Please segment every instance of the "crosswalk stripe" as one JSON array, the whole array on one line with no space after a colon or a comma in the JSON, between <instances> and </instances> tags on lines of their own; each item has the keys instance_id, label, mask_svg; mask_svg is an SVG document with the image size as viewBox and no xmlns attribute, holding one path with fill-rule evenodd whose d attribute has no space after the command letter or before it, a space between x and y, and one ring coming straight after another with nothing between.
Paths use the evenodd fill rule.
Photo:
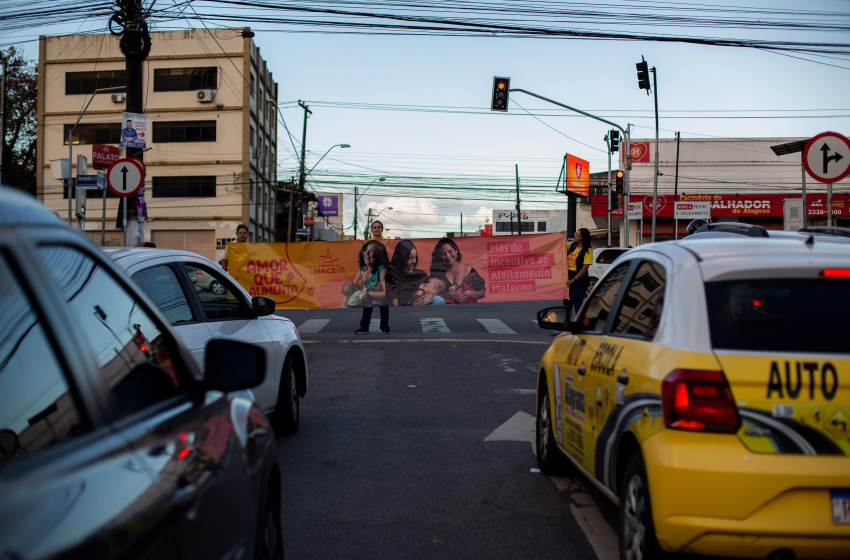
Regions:
<instances>
[{"instance_id":1,"label":"crosswalk stripe","mask_svg":"<svg viewBox=\"0 0 850 560\"><path fill-rule=\"evenodd\" d=\"M422 332L442 332L446 333L451 332L445 322L443 318L421 318L420 321L422 328Z\"/></svg>"},{"instance_id":2,"label":"crosswalk stripe","mask_svg":"<svg viewBox=\"0 0 850 560\"><path fill-rule=\"evenodd\" d=\"M314 334L320 332L330 321L330 319L309 319L297 327L298 331L303 334Z\"/></svg>"},{"instance_id":3,"label":"crosswalk stripe","mask_svg":"<svg viewBox=\"0 0 850 560\"><path fill-rule=\"evenodd\" d=\"M478 322L482 324L485 328L489 332L493 334L516 334L516 332L510 328L504 323L500 320L496 319L477 319Z\"/></svg>"}]
</instances>

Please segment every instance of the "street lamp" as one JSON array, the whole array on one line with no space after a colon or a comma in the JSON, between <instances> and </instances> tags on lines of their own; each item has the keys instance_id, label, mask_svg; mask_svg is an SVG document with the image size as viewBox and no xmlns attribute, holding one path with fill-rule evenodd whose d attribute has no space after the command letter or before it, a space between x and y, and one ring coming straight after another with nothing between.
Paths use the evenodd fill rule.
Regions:
<instances>
[{"instance_id":1,"label":"street lamp","mask_svg":"<svg viewBox=\"0 0 850 560\"><path fill-rule=\"evenodd\" d=\"M310 175L310 174L316 167L319 163L332 149L336 147L344 148L348 148L352 147L348 144L342 143L344 144L338 144L330 147L325 153L310 169L305 175L305 177Z\"/></svg>"},{"instance_id":2,"label":"street lamp","mask_svg":"<svg viewBox=\"0 0 850 560\"><path fill-rule=\"evenodd\" d=\"M126 86L114 86L116 87L100 88L94 90L88 102L83 109L74 125L69 131L68 137L69 151L69 163L68 168L69 176L67 180L68 208L68 223L71 224L72 212L71 205L71 188L72 180L71 175L72 153L72 137L80 121L97 93L112 91L126 90Z\"/></svg>"},{"instance_id":3,"label":"street lamp","mask_svg":"<svg viewBox=\"0 0 850 560\"><path fill-rule=\"evenodd\" d=\"M803 140L770 146L776 156L780 156L803 152L810 139ZM802 194L803 216L803 220L804 228L808 226L806 199L806 173L805 166L801 164L802 170ZM828 224L831 224L831 200L830 198L829 211L830 214Z\"/></svg>"},{"instance_id":4,"label":"street lamp","mask_svg":"<svg viewBox=\"0 0 850 560\"><path fill-rule=\"evenodd\" d=\"M310 170L303 174L299 179L299 208L301 203L300 201L301 191L303 190L307 177L315 168L322 159L333 149L337 147L344 148L351 148L349 144L341 143L343 144L332 145L323 155ZM291 189L290 194L289 217L288 221L287 242L292 242L292 225L294 194ZM301 170L304 169L302 160ZM305 125L305 132L306 130L306 123Z\"/></svg>"},{"instance_id":5,"label":"street lamp","mask_svg":"<svg viewBox=\"0 0 850 560\"><path fill-rule=\"evenodd\" d=\"M362 194L358 195L357 185L354 186L354 222L353 227L354 237L355 241L357 237L357 215L358 217L357 208L357 204L359 200L372 185L376 182L383 182L387 179L385 177L381 177L372 181L363 192Z\"/></svg>"}]
</instances>

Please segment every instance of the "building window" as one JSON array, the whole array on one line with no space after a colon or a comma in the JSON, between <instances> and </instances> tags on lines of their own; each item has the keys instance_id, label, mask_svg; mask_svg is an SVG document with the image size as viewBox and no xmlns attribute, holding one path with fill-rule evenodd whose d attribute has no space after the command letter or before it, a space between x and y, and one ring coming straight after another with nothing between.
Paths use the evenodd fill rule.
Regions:
<instances>
[{"instance_id":1,"label":"building window","mask_svg":"<svg viewBox=\"0 0 850 560\"><path fill-rule=\"evenodd\" d=\"M230 238L216 238L216 249L218 250L222 250L226 248L228 244L229 243L234 241L237 239L234 237Z\"/></svg>"},{"instance_id":2,"label":"building window","mask_svg":"<svg viewBox=\"0 0 850 560\"><path fill-rule=\"evenodd\" d=\"M537 232L546 232L547 230L546 226L546 222L537 222Z\"/></svg>"},{"instance_id":3,"label":"building window","mask_svg":"<svg viewBox=\"0 0 850 560\"><path fill-rule=\"evenodd\" d=\"M72 140L73 144L118 144L120 141L120 133L122 126L120 122L114 123L96 123L78 124L74 132ZM68 135L73 126L67 123L64 127L63 141L64 145L68 145Z\"/></svg>"},{"instance_id":4,"label":"building window","mask_svg":"<svg viewBox=\"0 0 850 560\"><path fill-rule=\"evenodd\" d=\"M126 86L126 70L113 70L111 71L100 71L68 72L65 74L66 82L66 95L85 94L92 94L96 89L122 86Z\"/></svg>"},{"instance_id":5,"label":"building window","mask_svg":"<svg viewBox=\"0 0 850 560\"><path fill-rule=\"evenodd\" d=\"M496 232L506 232L517 231L517 225L515 221L513 224L510 222L496 222ZM523 222L519 225L521 225L521 232L534 232L534 223ZM513 225L513 230L511 229Z\"/></svg>"},{"instance_id":6,"label":"building window","mask_svg":"<svg viewBox=\"0 0 850 560\"><path fill-rule=\"evenodd\" d=\"M187 91L205 89L217 89L217 67L201 67L199 68L160 68L154 69L154 91L158 92L171 91Z\"/></svg>"},{"instance_id":7,"label":"building window","mask_svg":"<svg viewBox=\"0 0 850 560\"><path fill-rule=\"evenodd\" d=\"M192 197L216 197L216 176L194 176L164 177L160 176L152 178L151 196L155 198Z\"/></svg>"},{"instance_id":8,"label":"building window","mask_svg":"<svg viewBox=\"0 0 850 560\"><path fill-rule=\"evenodd\" d=\"M152 123L152 132L153 142L211 142L216 140L216 121L190 121L156 122Z\"/></svg>"}]
</instances>

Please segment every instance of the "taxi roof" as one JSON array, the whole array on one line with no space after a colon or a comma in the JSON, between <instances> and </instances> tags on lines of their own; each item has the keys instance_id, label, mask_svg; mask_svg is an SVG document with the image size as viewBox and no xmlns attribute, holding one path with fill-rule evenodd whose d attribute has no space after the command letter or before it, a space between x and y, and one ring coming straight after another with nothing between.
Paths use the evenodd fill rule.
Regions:
<instances>
[{"instance_id":1,"label":"taxi roof","mask_svg":"<svg viewBox=\"0 0 850 560\"><path fill-rule=\"evenodd\" d=\"M630 258L638 257L644 250L661 252L676 261L681 262L691 259L698 261L704 281L727 279L742 277L755 278L811 276L813 272L832 267L850 267L850 244L845 240L838 241L817 236L800 235L796 237L764 238L707 238L648 244L627 253Z\"/></svg>"}]
</instances>

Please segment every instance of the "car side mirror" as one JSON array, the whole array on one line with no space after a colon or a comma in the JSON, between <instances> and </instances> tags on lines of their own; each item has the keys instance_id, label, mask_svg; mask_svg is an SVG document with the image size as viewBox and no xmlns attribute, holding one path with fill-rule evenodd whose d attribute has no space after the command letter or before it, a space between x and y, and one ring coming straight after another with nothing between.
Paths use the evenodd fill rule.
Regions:
<instances>
[{"instance_id":1,"label":"car side mirror","mask_svg":"<svg viewBox=\"0 0 850 560\"><path fill-rule=\"evenodd\" d=\"M262 347L230 339L213 339L207 345L205 351L205 383L208 388L224 392L229 392L253 388L263 382L265 375L266 353Z\"/></svg>"},{"instance_id":2,"label":"car side mirror","mask_svg":"<svg viewBox=\"0 0 850 560\"><path fill-rule=\"evenodd\" d=\"M274 299L262 296L256 296L252 298L252 308L257 317L267 316L273 314L276 308L276 303Z\"/></svg>"},{"instance_id":3,"label":"car side mirror","mask_svg":"<svg viewBox=\"0 0 850 560\"><path fill-rule=\"evenodd\" d=\"M571 313L571 309L563 306L556 306L543 309L537 312L537 318L538 326L544 329L561 331L576 332L583 330L581 323L570 322Z\"/></svg>"}]
</instances>

